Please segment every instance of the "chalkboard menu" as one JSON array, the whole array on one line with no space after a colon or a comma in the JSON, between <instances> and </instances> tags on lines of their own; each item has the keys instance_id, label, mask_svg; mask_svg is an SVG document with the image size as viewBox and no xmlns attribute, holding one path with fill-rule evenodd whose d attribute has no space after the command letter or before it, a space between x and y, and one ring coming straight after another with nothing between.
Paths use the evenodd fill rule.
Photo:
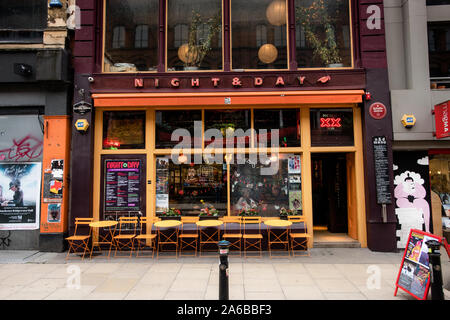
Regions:
<instances>
[{"instance_id":1,"label":"chalkboard menu","mask_svg":"<svg viewBox=\"0 0 450 320\"><path fill-rule=\"evenodd\" d=\"M396 283L396 288L393 296L397 295L398 287L420 300L426 300L430 283L430 270L427 241L434 240L441 242L440 238L428 233L415 229L411 229L403 257Z\"/></svg>"},{"instance_id":2,"label":"chalkboard menu","mask_svg":"<svg viewBox=\"0 0 450 320\"><path fill-rule=\"evenodd\" d=\"M389 189L390 184L389 173L389 166L387 150L387 141L385 136L377 136L372 139L373 144L375 173L376 180L377 202L379 204L391 204L391 193Z\"/></svg>"},{"instance_id":3,"label":"chalkboard menu","mask_svg":"<svg viewBox=\"0 0 450 320\"><path fill-rule=\"evenodd\" d=\"M138 159L134 159L130 160L105 160L105 174L104 211L136 211L141 210L140 205L140 180L142 162Z\"/></svg>"}]
</instances>

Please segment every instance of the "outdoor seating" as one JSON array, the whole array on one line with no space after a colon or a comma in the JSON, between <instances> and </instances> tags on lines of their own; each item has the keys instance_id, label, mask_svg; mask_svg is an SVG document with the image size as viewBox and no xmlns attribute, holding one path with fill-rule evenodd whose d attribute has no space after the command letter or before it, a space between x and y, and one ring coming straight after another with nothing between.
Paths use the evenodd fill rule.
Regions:
<instances>
[{"instance_id":1,"label":"outdoor seating","mask_svg":"<svg viewBox=\"0 0 450 320\"><path fill-rule=\"evenodd\" d=\"M183 223L178 220L165 220L163 221L159 221L154 224L158 229L157 257L157 260L160 256L160 252L175 252L175 258L178 258L179 232L179 226ZM176 248L173 250L163 250L165 246L173 246Z\"/></svg>"},{"instance_id":2,"label":"outdoor seating","mask_svg":"<svg viewBox=\"0 0 450 320\"><path fill-rule=\"evenodd\" d=\"M196 223L200 220L198 216L196 217L181 217L182 226L181 227L181 231L179 235L179 255L182 256L182 251L185 249L191 249L193 252L192 256L197 256L198 240L199 237L198 232L198 227ZM188 254L183 254L186 255Z\"/></svg>"},{"instance_id":3,"label":"outdoor seating","mask_svg":"<svg viewBox=\"0 0 450 320\"><path fill-rule=\"evenodd\" d=\"M224 216L222 219L224 226L222 238L230 242L230 254L232 249L237 249L241 257L242 240L241 217L237 216Z\"/></svg>"},{"instance_id":4,"label":"outdoor seating","mask_svg":"<svg viewBox=\"0 0 450 320\"><path fill-rule=\"evenodd\" d=\"M91 229L89 225L93 220L93 218L75 218L75 227L74 234L66 239L69 245L69 249L65 259L69 259L70 253L78 253L77 250L82 249L83 250L82 259L83 260L85 256L86 252L89 252L89 242L91 238L91 233L92 235Z\"/></svg>"},{"instance_id":5,"label":"outdoor seating","mask_svg":"<svg viewBox=\"0 0 450 320\"><path fill-rule=\"evenodd\" d=\"M289 240L290 226L292 225L292 221L276 219L273 219L264 221L267 226L267 245L269 250L269 254L270 258L274 257L273 251L285 251L288 253L288 257L290 256L289 247ZM273 247L274 245L279 247L282 246L282 249L274 249Z\"/></svg>"},{"instance_id":6,"label":"outdoor seating","mask_svg":"<svg viewBox=\"0 0 450 320\"><path fill-rule=\"evenodd\" d=\"M112 246L115 247L114 258L117 254L117 250L121 251L126 248L130 249L130 253L129 257L131 258L134 247L134 239L136 236L137 227L138 221L138 217L120 217L118 227L118 234L113 236Z\"/></svg>"},{"instance_id":7,"label":"outdoor seating","mask_svg":"<svg viewBox=\"0 0 450 320\"><path fill-rule=\"evenodd\" d=\"M136 257L139 257L140 252L142 257L147 257L144 253L146 247L150 248L152 254L152 258L154 257L154 253L156 246L156 241L157 233L153 233L153 224L158 221L160 221L160 219L156 217L140 217L140 234L135 237L136 242L137 246Z\"/></svg>"},{"instance_id":8,"label":"outdoor seating","mask_svg":"<svg viewBox=\"0 0 450 320\"><path fill-rule=\"evenodd\" d=\"M257 217L253 216L242 216L243 230L243 237L244 257L247 257L248 252L251 249L255 249L259 253L259 257L262 257L262 241L263 237L261 233L260 225L261 225L262 218L258 216ZM256 225L258 228L251 228L252 225Z\"/></svg>"},{"instance_id":9,"label":"outdoor seating","mask_svg":"<svg viewBox=\"0 0 450 320\"><path fill-rule=\"evenodd\" d=\"M305 255L309 256L308 244L308 240L311 236L307 233L306 223L305 219L301 216L288 216L288 221L292 222L294 224L299 223L303 223L304 227L304 232L292 232L292 228L289 234L290 240L290 248L291 252L294 257L296 256L295 252L303 252L303 254L297 254L297 256L300 255ZM295 250L295 248L301 248L301 250Z\"/></svg>"}]
</instances>

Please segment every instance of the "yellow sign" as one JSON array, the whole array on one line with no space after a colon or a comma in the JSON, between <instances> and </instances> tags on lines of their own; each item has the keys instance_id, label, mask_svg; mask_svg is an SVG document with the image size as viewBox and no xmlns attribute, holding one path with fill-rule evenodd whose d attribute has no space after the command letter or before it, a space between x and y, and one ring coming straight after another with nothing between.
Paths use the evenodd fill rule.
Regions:
<instances>
[{"instance_id":1,"label":"yellow sign","mask_svg":"<svg viewBox=\"0 0 450 320\"><path fill-rule=\"evenodd\" d=\"M86 132L89 126L89 124L87 120L85 119L78 119L75 124L75 128L79 131L81 131Z\"/></svg>"},{"instance_id":2,"label":"yellow sign","mask_svg":"<svg viewBox=\"0 0 450 320\"><path fill-rule=\"evenodd\" d=\"M414 115L412 114L404 114L402 118L401 117L401 122L405 128L410 128L414 126L416 122L416 119Z\"/></svg>"}]
</instances>

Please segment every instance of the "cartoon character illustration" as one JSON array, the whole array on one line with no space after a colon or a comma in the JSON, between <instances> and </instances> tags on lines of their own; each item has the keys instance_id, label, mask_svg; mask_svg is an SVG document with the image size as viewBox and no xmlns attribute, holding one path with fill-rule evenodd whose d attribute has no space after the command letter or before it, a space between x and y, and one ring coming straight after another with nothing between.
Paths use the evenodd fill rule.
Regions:
<instances>
[{"instance_id":1,"label":"cartoon character illustration","mask_svg":"<svg viewBox=\"0 0 450 320\"><path fill-rule=\"evenodd\" d=\"M419 261L420 252L421 252L422 241L418 241L415 245L410 254L409 259L415 261Z\"/></svg>"},{"instance_id":2,"label":"cartoon character illustration","mask_svg":"<svg viewBox=\"0 0 450 320\"><path fill-rule=\"evenodd\" d=\"M397 185L394 190L394 196L396 199L396 203L399 208L414 208L421 212L422 212L425 225L426 232L430 232L430 210L428 202L425 199L426 195L426 191L423 186L424 180L420 176L420 174L413 172L407 171L395 177L394 184Z\"/></svg>"}]
</instances>

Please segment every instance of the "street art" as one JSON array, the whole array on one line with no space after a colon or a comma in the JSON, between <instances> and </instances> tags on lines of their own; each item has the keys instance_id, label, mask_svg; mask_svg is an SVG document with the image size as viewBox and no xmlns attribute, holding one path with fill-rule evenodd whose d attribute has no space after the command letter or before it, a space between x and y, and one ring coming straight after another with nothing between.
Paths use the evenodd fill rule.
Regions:
<instances>
[{"instance_id":1,"label":"street art","mask_svg":"<svg viewBox=\"0 0 450 320\"><path fill-rule=\"evenodd\" d=\"M0 161L30 161L38 159L42 155L43 149L43 140L32 135L26 135L25 137L18 139L13 139L11 145L8 147L0 150Z\"/></svg>"}]
</instances>

